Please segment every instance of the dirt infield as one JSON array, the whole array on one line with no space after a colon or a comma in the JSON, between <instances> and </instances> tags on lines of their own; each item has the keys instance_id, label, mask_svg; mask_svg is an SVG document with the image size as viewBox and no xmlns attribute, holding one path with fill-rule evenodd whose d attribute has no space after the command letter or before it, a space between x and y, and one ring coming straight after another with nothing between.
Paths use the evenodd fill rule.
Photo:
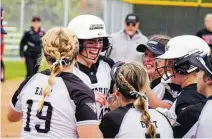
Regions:
<instances>
[{"instance_id":1,"label":"dirt infield","mask_svg":"<svg viewBox=\"0 0 212 139\"><path fill-rule=\"evenodd\" d=\"M13 137L17 138L20 137L22 123L21 121L16 123L12 123L7 120L7 112L11 97L12 97L15 91L18 87L20 83L21 83L23 79L19 79L17 80L13 80L5 81L5 82L1 84L1 138L10 137L10 138Z\"/></svg>"}]
</instances>

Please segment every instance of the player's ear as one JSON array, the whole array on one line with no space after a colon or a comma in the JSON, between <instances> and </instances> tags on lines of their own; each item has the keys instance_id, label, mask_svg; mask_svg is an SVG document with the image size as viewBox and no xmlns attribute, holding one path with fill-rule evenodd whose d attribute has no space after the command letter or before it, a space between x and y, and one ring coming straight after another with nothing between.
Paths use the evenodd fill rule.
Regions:
<instances>
[{"instance_id":1,"label":"player's ear","mask_svg":"<svg viewBox=\"0 0 212 139\"><path fill-rule=\"evenodd\" d=\"M120 96L120 92L117 90L116 89L115 94L116 96Z\"/></svg>"},{"instance_id":2,"label":"player's ear","mask_svg":"<svg viewBox=\"0 0 212 139\"><path fill-rule=\"evenodd\" d=\"M212 79L208 77L207 76L206 85L212 85Z\"/></svg>"}]
</instances>

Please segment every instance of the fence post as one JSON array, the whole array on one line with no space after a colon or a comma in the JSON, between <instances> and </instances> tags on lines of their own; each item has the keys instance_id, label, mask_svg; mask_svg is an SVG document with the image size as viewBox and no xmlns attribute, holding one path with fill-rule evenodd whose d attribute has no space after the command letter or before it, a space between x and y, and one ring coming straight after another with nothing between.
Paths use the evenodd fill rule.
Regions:
<instances>
[{"instance_id":1,"label":"fence post","mask_svg":"<svg viewBox=\"0 0 212 139\"><path fill-rule=\"evenodd\" d=\"M69 0L64 0L64 27L66 27L68 23L68 17L69 13L68 15L69 9Z\"/></svg>"},{"instance_id":2,"label":"fence post","mask_svg":"<svg viewBox=\"0 0 212 139\"><path fill-rule=\"evenodd\" d=\"M24 7L25 3L24 0L21 0L21 5L20 18L20 33L23 33L24 19Z\"/></svg>"}]
</instances>

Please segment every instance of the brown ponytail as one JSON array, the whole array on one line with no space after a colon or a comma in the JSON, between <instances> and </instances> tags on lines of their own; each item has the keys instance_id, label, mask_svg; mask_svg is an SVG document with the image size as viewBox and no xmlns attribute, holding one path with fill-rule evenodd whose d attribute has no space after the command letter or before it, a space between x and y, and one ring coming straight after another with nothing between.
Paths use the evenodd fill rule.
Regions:
<instances>
[{"instance_id":1,"label":"brown ponytail","mask_svg":"<svg viewBox=\"0 0 212 139\"><path fill-rule=\"evenodd\" d=\"M142 92L143 89L150 84L149 78L147 73L143 67L137 63L133 62L134 63L129 63L122 65L118 73L117 80L117 82L121 88L129 92L133 91ZM151 138L155 138L156 136L156 130L155 126L151 123L151 118L147 110L146 102L145 98L141 95L139 95L137 99L134 102L134 107L140 111L142 113L141 120L142 121L146 124L147 129L147 133Z\"/></svg>"}]
</instances>

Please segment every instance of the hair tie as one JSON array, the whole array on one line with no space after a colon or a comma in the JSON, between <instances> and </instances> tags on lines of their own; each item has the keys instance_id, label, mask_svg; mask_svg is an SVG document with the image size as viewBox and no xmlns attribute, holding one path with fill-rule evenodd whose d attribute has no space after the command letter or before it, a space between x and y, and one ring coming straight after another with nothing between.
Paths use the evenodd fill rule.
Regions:
<instances>
[{"instance_id":1,"label":"hair tie","mask_svg":"<svg viewBox=\"0 0 212 139\"><path fill-rule=\"evenodd\" d=\"M71 60L70 62L69 58L64 58L60 60L56 60L53 64L53 66L58 67L56 66L69 65L71 64Z\"/></svg>"},{"instance_id":2,"label":"hair tie","mask_svg":"<svg viewBox=\"0 0 212 139\"><path fill-rule=\"evenodd\" d=\"M130 93L131 97L135 97L138 98L139 96L145 99L146 100L147 100L147 96L143 93L135 91L131 91Z\"/></svg>"},{"instance_id":3,"label":"hair tie","mask_svg":"<svg viewBox=\"0 0 212 139\"><path fill-rule=\"evenodd\" d=\"M148 109L149 103L148 102L148 98L144 93L135 91L131 91L130 93L131 97L136 98L140 97L144 99L146 105L146 109Z\"/></svg>"}]
</instances>

